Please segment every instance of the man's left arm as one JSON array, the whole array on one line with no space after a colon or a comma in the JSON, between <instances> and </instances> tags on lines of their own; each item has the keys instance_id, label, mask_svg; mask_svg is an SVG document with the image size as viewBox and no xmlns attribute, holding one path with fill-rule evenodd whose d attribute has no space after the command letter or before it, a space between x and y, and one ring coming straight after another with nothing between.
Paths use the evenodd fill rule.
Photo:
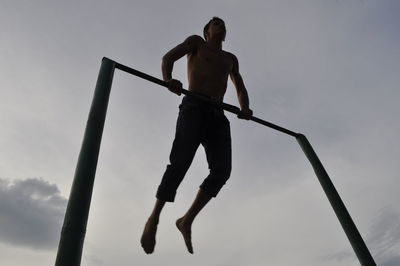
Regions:
<instances>
[{"instance_id":1,"label":"man's left arm","mask_svg":"<svg viewBox=\"0 0 400 266\"><path fill-rule=\"evenodd\" d=\"M251 109L249 107L249 99L248 94L246 89L241 75L239 72L239 64L237 59L236 56L232 55L233 62L232 69L231 73L230 74L231 79L236 89L237 93L238 100L241 108L241 115L237 116L240 118L248 120L250 119L253 113Z\"/></svg>"}]
</instances>

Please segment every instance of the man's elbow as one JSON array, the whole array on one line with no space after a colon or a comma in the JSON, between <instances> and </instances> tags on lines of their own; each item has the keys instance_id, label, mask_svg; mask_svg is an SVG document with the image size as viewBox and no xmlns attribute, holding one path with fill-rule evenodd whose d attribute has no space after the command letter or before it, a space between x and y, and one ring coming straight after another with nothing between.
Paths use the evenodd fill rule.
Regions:
<instances>
[{"instance_id":1,"label":"man's elbow","mask_svg":"<svg viewBox=\"0 0 400 266\"><path fill-rule=\"evenodd\" d=\"M173 61L169 55L167 54L163 56L162 59L162 63L161 61L162 68L169 68L173 65Z\"/></svg>"},{"instance_id":2,"label":"man's elbow","mask_svg":"<svg viewBox=\"0 0 400 266\"><path fill-rule=\"evenodd\" d=\"M169 60L168 61L168 56L166 55L164 55L161 60L161 66L164 67L168 64Z\"/></svg>"},{"instance_id":3,"label":"man's elbow","mask_svg":"<svg viewBox=\"0 0 400 266\"><path fill-rule=\"evenodd\" d=\"M170 64L173 62L172 55L171 57L170 53L166 53L162 58L162 64Z\"/></svg>"}]
</instances>

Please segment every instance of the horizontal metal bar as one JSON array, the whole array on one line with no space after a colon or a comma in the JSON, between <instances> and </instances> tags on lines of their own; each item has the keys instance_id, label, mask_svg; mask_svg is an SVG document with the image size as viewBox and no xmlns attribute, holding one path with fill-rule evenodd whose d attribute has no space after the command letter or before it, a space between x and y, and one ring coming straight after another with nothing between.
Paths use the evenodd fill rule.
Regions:
<instances>
[{"instance_id":1,"label":"horizontal metal bar","mask_svg":"<svg viewBox=\"0 0 400 266\"><path fill-rule=\"evenodd\" d=\"M241 114L241 109L233 105L222 102L218 102L211 99L207 97L193 92L188 90L182 89L181 92L182 94L191 96L195 97L215 106L220 107L229 112L239 115ZM168 88L168 83L162 80L147 74L116 62L116 68L131 74L142 78L157 84ZM249 119L255 122L271 128L294 137L298 137L298 134L290 130L269 122L253 116Z\"/></svg>"},{"instance_id":2,"label":"horizontal metal bar","mask_svg":"<svg viewBox=\"0 0 400 266\"><path fill-rule=\"evenodd\" d=\"M149 75L145 73L134 69L116 62L115 68L116 66L116 68L131 74L142 78L147 80L165 87L168 87L168 83L164 81Z\"/></svg>"},{"instance_id":3,"label":"horizontal metal bar","mask_svg":"<svg viewBox=\"0 0 400 266\"><path fill-rule=\"evenodd\" d=\"M290 130L277 125L261 119L256 117L252 116L250 120L251 120L258 123L274 129L283 133L287 134L296 138L299 134L299 133L294 132Z\"/></svg>"}]
</instances>

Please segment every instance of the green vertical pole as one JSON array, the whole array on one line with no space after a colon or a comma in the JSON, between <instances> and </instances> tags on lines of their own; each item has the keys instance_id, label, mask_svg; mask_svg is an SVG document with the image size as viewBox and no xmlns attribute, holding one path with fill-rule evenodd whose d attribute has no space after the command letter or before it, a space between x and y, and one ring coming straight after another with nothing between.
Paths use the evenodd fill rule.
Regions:
<instances>
[{"instance_id":1,"label":"green vertical pole","mask_svg":"<svg viewBox=\"0 0 400 266\"><path fill-rule=\"evenodd\" d=\"M101 141L109 98L115 66L115 62L107 58L103 58L98 77L90 111L78 160L74 178L67 207L60 239L55 266L76 266L80 265L84 240L85 235L92 193L96 170Z\"/></svg>"},{"instance_id":2,"label":"green vertical pole","mask_svg":"<svg viewBox=\"0 0 400 266\"><path fill-rule=\"evenodd\" d=\"M362 238L351 217L339 195L323 166L305 135L299 134L296 138L306 156L310 162L321 185L328 198L328 199L346 234L356 255L362 266L377 266L367 247Z\"/></svg>"}]
</instances>

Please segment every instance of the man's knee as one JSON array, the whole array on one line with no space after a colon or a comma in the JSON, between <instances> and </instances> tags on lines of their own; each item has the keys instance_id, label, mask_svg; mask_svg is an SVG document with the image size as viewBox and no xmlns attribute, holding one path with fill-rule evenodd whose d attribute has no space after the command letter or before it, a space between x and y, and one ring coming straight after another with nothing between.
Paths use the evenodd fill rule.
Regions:
<instances>
[{"instance_id":1,"label":"man's knee","mask_svg":"<svg viewBox=\"0 0 400 266\"><path fill-rule=\"evenodd\" d=\"M168 165L166 170L163 176L160 184L157 191L157 198L164 201L173 202L176 194L177 189L182 181L185 175L187 170L187 166L176 164L172 164Z\"/></svg>"},{"instance_id":2,"label":"man's knee","mask_svg":"<svg viewBox=\"0 0 400 266\"><path fill-rule=\"evenodd\" d=\"M214 170L210 170L210 175L214 175L218 180L224 181L224 183L230 178L231 172L231 166L227 166L222 168Z\"/></svg>"},{"instance_id":3,"label":"man's knee","mask_svg":"<svg viewBox=\"0 0 400 266\"><path fill-rule=\"evenodd\" d=\"M214 197L218 194L221 189L226 183L227 181L230 177L231 171L231 167L225 167L227 168L222 168L215 170L211 170L209 175L208 176L201 185L200 187L208 194Z\"/></svg>"}]
</instances>

